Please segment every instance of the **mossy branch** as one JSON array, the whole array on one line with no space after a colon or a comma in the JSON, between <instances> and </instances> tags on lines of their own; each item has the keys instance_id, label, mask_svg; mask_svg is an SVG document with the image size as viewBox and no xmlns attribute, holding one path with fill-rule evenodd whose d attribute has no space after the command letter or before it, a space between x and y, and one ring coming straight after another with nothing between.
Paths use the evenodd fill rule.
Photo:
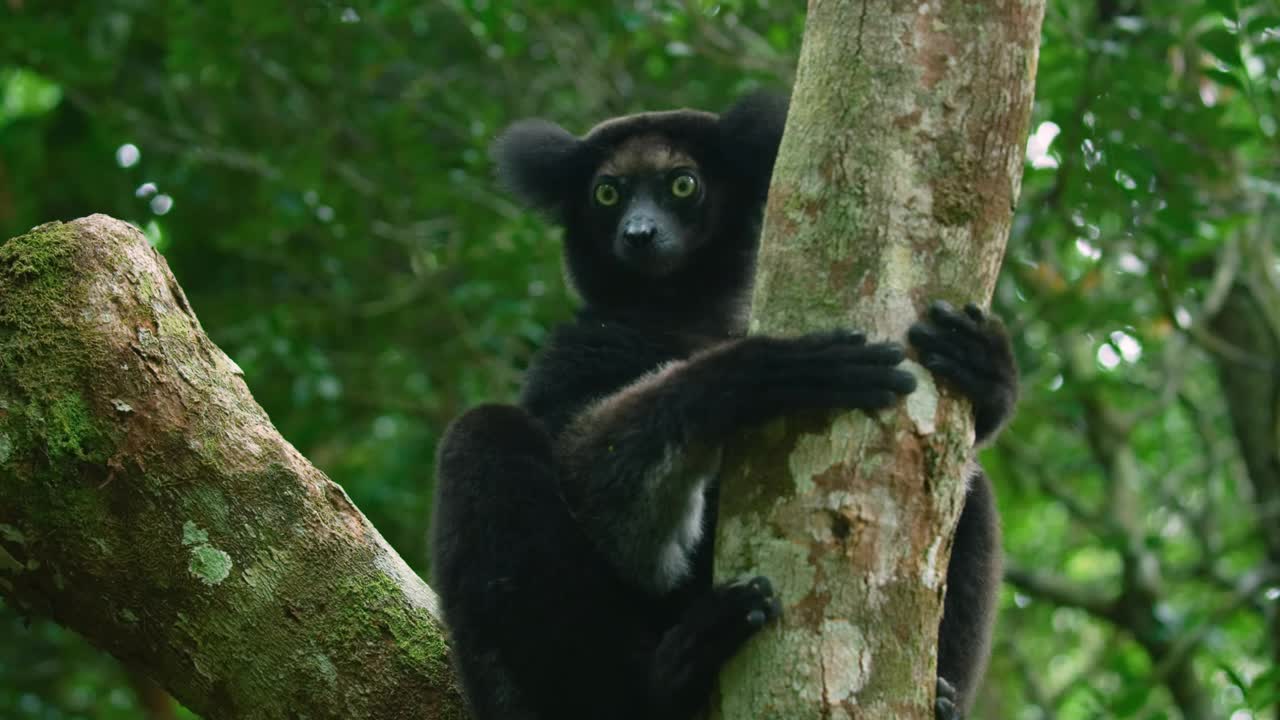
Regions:
<instances>
[{"instance_id":1,"label":"mossy branch","mask_svg":"<svg viewBox=\"0 0 1280 720\"><path fill-rule=\"evenodd\" d=\"M278 434L243 382L239 368L208 339L166 264L133 226L97 214L68 224L50 223L0 245L0 595L21 611L50 617L149 676L205 718L464 718L432 592L391 549L344 493Z\"/></svg>"}]
</instances>

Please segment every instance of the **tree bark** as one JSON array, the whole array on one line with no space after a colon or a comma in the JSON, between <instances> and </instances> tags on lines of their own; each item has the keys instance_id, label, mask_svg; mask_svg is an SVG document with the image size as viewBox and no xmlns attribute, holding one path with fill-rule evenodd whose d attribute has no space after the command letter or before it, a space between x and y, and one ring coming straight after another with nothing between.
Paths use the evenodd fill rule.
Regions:
<instances>
[{"instance_id":1,"label":"tree bark","mask_svg":"<svg viewBox=\"0 0 1280 720\"><path fill-rule=\"evenodd\" d=\"M65 224L50 223L0 245L0 595L23 612L50 616L155 680L205 718L465 718L447 658L444 634L434 616L435 598L335 484L310 464L277 433L249 393L236 366L207 338L166 264L135 228L103 215Z\"/></svg>"},{"instance_id":2,"label":"tree bark","mask_svg":"<svg viewBox=\"0 0 1280 720\"><path fill-rule=\"evenodd\" d=\"M1020 185L1044 0L811 0L788 124L772 182L750 324L754 333L789 334L838 326L864 329L874 339L900 339L928 302L939 297L957 303L990 298ZM722 719L933 718L936 637L951 537L964 495L963 467L973 443L969 412L911 362L921 384L898 413L793 419L773 425L729 453L717 543L717 573L725 578L754 571L772 577L786 608L781 625L762 634L725 669L713 716Z\"/></svg>"},{"instance_id":3,"label":"tree bark","mask_svg":"<svg viewBox=\"0 0 1280 720\"><path fill-rule=\"evenodd\" d=\"M1280 568L1280 274L1276 270L1275 238L1264 229L1258 237L1242 240L1244 259L1220 307L1210 319L1210 329L1232 351L1211 353L1244 463L1257 512L1257 524L1265 543L1267 560L1272 567ZM1275 660L1280 666L1280 612L1271 607L1268 613L1271 651Z\"/></svg>"}]
</instances>

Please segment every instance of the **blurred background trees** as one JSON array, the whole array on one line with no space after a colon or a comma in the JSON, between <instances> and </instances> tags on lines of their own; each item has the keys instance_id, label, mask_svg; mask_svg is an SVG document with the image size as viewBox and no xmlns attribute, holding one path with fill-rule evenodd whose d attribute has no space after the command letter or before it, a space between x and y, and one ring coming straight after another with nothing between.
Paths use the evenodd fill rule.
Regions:
<instances>
[{"instance_id":1,"label":"blurred background trees","mask_svg":"<svg viewBox=\"0 0 1280 720\"><path fill-rule=\"evenodd\" d=\"M527 115L544 115L580 132L614 113L683 106L718 109L754 85L788 87L803 29L803 8L776 0L594 2L473 0L263 3L245 0L93 1L0 0L0 239L45 221L103 212L137 223L166 256L210 336L243 367L248 383L283 434L343 486L410 563L424 573L434 445L447 421L471 403L512 398L524 366L550 326L570 312L555 232L517 207L493 183L485 146L502 125ZM995 306L1014 330L1025 386L1019 417L983 459L999 487L1010 566L993 664L977 718L1275 718L1280 694L1280 271L1274 222L1280 214L1280 6L1273 0L1050 0L1026 178ZM0 718L164 718L140 680L66 631L0 607Z\"/></svg>"}]
</instances>

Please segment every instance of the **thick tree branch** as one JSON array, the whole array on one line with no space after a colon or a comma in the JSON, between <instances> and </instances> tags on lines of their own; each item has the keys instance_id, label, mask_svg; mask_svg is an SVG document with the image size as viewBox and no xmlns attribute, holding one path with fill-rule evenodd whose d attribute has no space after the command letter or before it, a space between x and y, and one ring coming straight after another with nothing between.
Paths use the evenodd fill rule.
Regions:
<instances>
[{"instance_id":1,"label":"thick tree branch","mask_svg":"<svg viewBox=\"0 0 1280 720\"><path fill-rule=\"evenodd\" d=\"M280 437L249 393L236 366L205 335L168 267L135 228L103 215L46 225L0 246L0 594L22 611L49 616L145 673L206 718L463 718L432 594L337 487Z\"/></svg>"}]
</instances>

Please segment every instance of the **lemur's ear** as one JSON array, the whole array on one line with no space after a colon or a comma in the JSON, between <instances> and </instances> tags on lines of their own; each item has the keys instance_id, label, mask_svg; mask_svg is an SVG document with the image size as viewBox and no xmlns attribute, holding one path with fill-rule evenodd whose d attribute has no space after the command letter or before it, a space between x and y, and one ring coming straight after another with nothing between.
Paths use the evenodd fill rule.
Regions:
<instances>
[{"instance_id":1,"label":"lemur's ear","mask_svg":"<svg viewBox=\"0 0 1280 720\"><path fill-rule=\"evenodd\" d=\"M788 97L779 93L760 91L743 97L719 117L718 126L721 156L733 171L750 182L753 195L763 201L767 193L772 172L784 129L789 103Z\"/></svg>"},{"instance_id":2,"label":"lemur's ear","mask_svg":"<svg viewBox=\"0 0 1280 720\"><path fill-rule=\"evenodd\" d=\"M505 130L493 143L491 151L502 184L529 206L544 211L558 210L571 194L579 191L577 182L583 170L583 145L580 140L559 126L546 120L530 119L517 122Z\"/></svg>"}]
</instances>

